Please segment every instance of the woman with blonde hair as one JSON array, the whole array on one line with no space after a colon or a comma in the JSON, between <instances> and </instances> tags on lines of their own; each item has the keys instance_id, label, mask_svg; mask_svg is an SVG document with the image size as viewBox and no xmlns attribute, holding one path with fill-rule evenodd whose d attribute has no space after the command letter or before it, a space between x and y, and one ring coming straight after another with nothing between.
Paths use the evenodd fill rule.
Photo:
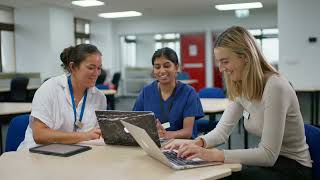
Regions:
<instances>
[{"instance_id":1,"label":"woman with blonde hair","mask_svg":"<svg viewBox=\"0 0 320 180\"><path fill-rule=\"evenodd\" d=\"M218 161L226 163L239 163L243 164L242 171L233 174L230 178L239 179L312 179L312 175L311 171L312 163L304 131L304 125L297 97L295 91L287 80L276 71L266 60L256 43L253 36L245 29L241 27L234 26L227 29L219 36L214 47L215 61L218 63L220 71L223 72L226 80L228 96L231 102L223 114L216 128L207 134L187 143L181 143L169 144L164 148L171 149L178 149L178 156L190 159L197 157L209 161ZM242 116L244 117L244 124L245 128L248 132L261 138L257 147L247 149L221 150L212 148L222 143L226 142L231 133L233 128Z\"/></svg>"}]
</instances>

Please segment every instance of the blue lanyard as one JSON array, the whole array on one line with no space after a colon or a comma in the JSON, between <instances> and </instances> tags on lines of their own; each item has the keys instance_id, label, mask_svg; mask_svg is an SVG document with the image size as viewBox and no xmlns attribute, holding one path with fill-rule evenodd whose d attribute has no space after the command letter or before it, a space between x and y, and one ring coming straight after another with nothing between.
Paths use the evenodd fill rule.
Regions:
<instances>
[{"instance_id":1,"label":"blue lanyard","mask_svg":"<svg viewBox=\"0 0 320 180\"><path fill-rule=\"evenodd\" d=\"M77 118L76 107L74 98L73 89L71 81L71 77L69 75L68 78L68 84L71 97L72 104L74 113L74 129L78 128L77 122ZM86 101L87 97L87 90L86 88L83 101L80 113L79 123L81 123L85 108Z\"/></svg>"},{"instance_id":2,"label":"blue lanyard","mask_svg":"<svg viewBox=\"0 0 320 180\"><path fill-rule=\"evenodd\" d=\"M174 103L176 93L177 87L179 84L179 80L178 82L177 80L176 85L171 95L172 99L169 105L168 110L169 111L165 111L164 106L164 102L162 101L164 101L161 93L161 89L159 85L159 89L158 87L159 90L160 98L160 103L161 117L164 118L161 122L170 122L169 119L169 115L173 106L173 101Z\"/></svg>"}]
</instances>

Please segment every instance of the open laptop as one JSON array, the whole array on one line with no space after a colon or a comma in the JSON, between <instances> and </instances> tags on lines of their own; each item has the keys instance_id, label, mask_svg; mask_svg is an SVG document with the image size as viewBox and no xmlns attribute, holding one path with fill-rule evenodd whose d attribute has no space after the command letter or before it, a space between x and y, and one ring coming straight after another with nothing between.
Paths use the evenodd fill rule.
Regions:
<instances>
[{"instance_id":1,"label":"open laptop","mask_svg":"<svg viewBox=\"0 0 320 180\"><path fill-rule=\"evenodd\" d=\"M155 117L153 112L145 111L125 111L103 110L98 110L100 111L95 111L96 115L101 131L103 139L106 144L116 145L137 146L139 145L132 136L124 127L120 121L121 120L128 122L137 126L145 130L147 133L158 147L161 146L159 137L158 132L156 126L156 122Z\"/></svg>"},{"instance_id":2,"label":"open laptop","mask_svg":"<svg viewBox=\"0 0 320 180\"><path fill-rule=\"evenodd\" d=\"M187 160L182 158L178 158L176 152L172 151L161 151L159 147L153 141L145 130L141 128L124 121L121 120L121 122L135 139L147 154L163 163L164 164L174 169L183 169L200 167L214 165L218 165L223 163L219 162L212 162L204 161L198 158L196 158L192 160Z\"/></svg>"}]
</instances>

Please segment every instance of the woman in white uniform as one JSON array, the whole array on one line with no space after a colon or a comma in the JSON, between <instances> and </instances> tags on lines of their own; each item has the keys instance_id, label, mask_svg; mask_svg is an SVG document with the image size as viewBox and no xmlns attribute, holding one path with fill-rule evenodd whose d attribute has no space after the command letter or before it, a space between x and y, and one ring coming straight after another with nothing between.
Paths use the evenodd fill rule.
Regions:
<instances>
[{"instance_id":1,"label":"woman in white uniform","mask_svg":"<svg viewBox=\"0 0 320 180\"><path fill-rule=\"evenodd\" d=\"M26 132L25 139L20 145L18 149L30 148L38 144L45 144L57 142L61 143L72 144L84 141L96 139L100 138L101 132L98 126L94 110L105 110L107 105L105 95L95 87L95 83L101 71L101 53L94 45L86 44L81 44L74 47L72 46L63 50L60 56L62 63L62 67L68 72L66 74L51 78L41 85L35 94L32 104L32 111L30 117L30 122Z\"/></svg>"}]
</instances>

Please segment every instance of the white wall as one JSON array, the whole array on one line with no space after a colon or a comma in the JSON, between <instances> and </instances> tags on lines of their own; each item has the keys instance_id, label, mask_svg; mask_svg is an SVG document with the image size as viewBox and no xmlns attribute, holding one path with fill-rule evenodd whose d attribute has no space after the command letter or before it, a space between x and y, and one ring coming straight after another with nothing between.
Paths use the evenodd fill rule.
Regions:
<instances>
[{"instance_id":1,"label":"white wall","mask_svg":"<svg viewBox=\"0 0 320 180\"><path fill-rule=\"evenodd\" d=\"M214 15L184 16L177 16L162 18L132 18L127 20L115 21L115 29L118 34L130 34L153 33L180 32L204 32L209 29L214 30L219 30L224 29L233 25L240 25L246 27L254 28L269 27L277 27L277 10L265 11L261 10L257 11L252 10L250 16L247 18L240 19L235 17L232 13L232 15L222 13L218 15L212 14Z\"/></svg>"},{"instance_id":2,"label":"white wall","mask_svg":"<svg viewBox=\"0 0 320 180\"><path fill-rule=\"evenodd\" d=\"M114 67L118 64L115 60L115 44L113 43L113 39L114 35L112 27L112 22L108 20L100 20L96 21L92 21L91 24L91 33L90 31L91 37L90 37L92 45L96 45L101 52L103 56L102 57L102 65L104 69L108 69L111 74L115 73L114 72ZM112 77L106 77L109 79Z\"/></svg>"},{"instance_id":3,"label":"white wall","mask_svg":"<svg viewBox=\"0 0 320 180\"><path fill-rule=\"evenodd\" d=\"M15 9L15 29L16 39L15 37L16 45L16 67L17 72L40 72L42 79L60 74L64 71L60 67L61 62L59 58L60 54L64 47L74 44L73 16L71 12L68 10L58 8L46 7L23 7Z\"/></svg>"},{"instance_id":4,"label":"white wall","mask_svg":"<svg viewBox=\"0 0 320 180\"><path fill-rule=\"evenodd\" d=\"M65 48L70 46L74 46L75 42L74 35L74 18L72 14L69 10L65 9L55 8L50 8L50 40L49 38L50 47L52 55L52 61L47 61L47 66L50 66L50 71L43 73L44 76L41 76L44 78L56 75L63 73L61 66L59 66L63 63L60 61L60 54L63 50Z\"/></svg>"},{"instance_id":5,"label":"white wall","mask_svg":"<svg viewBox=\"0 0 320 180\"><path fill-rule=\"evenodd\" d=\"M50 28L49 17L50 13L49 8L15 8L15 27L16 55L16 72L44 72L49 70L50 66L47 66L47 62L53 61L52 55L49 42L50 38Z\"/></svg>"},{"instance_id":6,"label":"white wall","mask_svg":"<svg viewBox=\"0 0 320 180\"><path fill-rule=\"evenodd\" d=\"M320 0L310 0L306 1L294 0L282 0L278 1L279 45L280 54L279 59L279 69L293 84L296 89L309 88L320 88L320 81L319 79L320 73L319 69L320 65L320 59L319 55L320 49L320 26L319 21L320 13L319 9L320 5ZM319 38L318 39L317 43L309 43L308 40L310 36Z\"/></svg>"},{"instance_id":7,"label":"white wall","mask_svg":"<svg viewBox=\"0 0 320 180\"><path fill-rule=\"evenodd\" d=\"M213 15L185 16L180 16L156 18L143 18L145 17L132 18L125 20L114 21L114 30L118 35L114 41L115 42L119 42L119 35L134 34L148 34L161 33L176 32L180 33L189 32L206 32L206 41L210 40L210 42L206 42L206 64L210 67L206 67L206 86L212 86L213 82L213 71L212 66L213 62L212 55L212 49L208 51L208 48L212 48L211 39L211 34L208 32L215 31L220 31L234 25L238 25L243 26L247 28L272 28L277 27L277 10L259 10L251 10L249 18L238 19L232 14L222 12L218 15L213 14ZM114 47L119 49L120 45ZM153 50L152 50L151 55L147 55L151 57ZM117 61L121 61L118 58Z\"/></svg>"}]
</instances>

